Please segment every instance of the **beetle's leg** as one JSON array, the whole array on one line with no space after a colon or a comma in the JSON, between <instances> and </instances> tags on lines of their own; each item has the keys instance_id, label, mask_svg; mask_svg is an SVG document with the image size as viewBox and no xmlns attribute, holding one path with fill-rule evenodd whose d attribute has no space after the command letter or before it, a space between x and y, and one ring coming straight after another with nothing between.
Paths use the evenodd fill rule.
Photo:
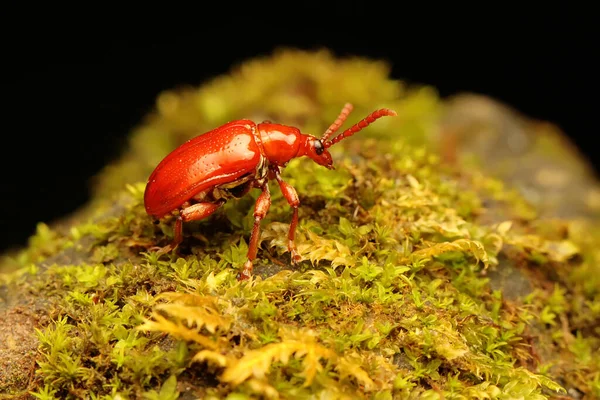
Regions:
<instances>
[{"instance_id":1,"label":"beetle's leg","mask_svg":"<svg viewBox=\"0 0 600 400\"><path fill-rule=\"evenodd\" d=\"M225 203L224 198L213 203L208 202L202 203L197 203L185 208L181 212L181 217L184 222L197 221L206 218L212 214Z\"/></svg>"},{"instance_id":2,"label":"beetle's leg","mask_svg":"<svg viewBox=\"0 0 600 400\"><path fill-rule=\"evenodd\" d=\"M174 230L174 238L172 242L166 246L159 249L157 253L161 255L169 252L176 248L183 240L183 222L189 222L204 219L212 214L225 203L225 200L220 200L214 203L199 203L186 207L181 210L180 215L176 218Z\"/></svg>"},{"instance_id":3,"label":"beetle's leg","mask_svg":"<svg viewBox=\"0 0 600 400\"><path fill-rule=\"evenodd\" d=\"M289 229L288 238L288 249L291 254L291 259L293 264L298 263L301 259L301 257L297 251L295 244L295 233L298 222L298 209L300 202L295 188L283 180L278 169L274 170L275 176L283 195L293 210L292 218Z\"/></svg>"},{"instance_id":4,"label":"beetle's leg","mask_svg":"<svg viewBox=\"0 0 600 400\"><path fill-rule=\"evenodd\" d=\"M240 280L250 279L253 268L253 261L255 260L258 248L258 242L260 231L260 224L262 220L266 215L270 207L271 203L270 193L268 183L265 183L262 187L262 192L259 196L255 204L254 215L254 223L248 250L247 260L239 277Z\"/></svg>"},{"instance_id":5,"label":"beetle's leg","mask_svg":"<svg viewBox=\"0 0 600 400\"><path fill-rule=\"evenodd\" d=\"M176 248L180 244L182 240L182 220L181 216L177 216L175 221L174 232L174 237L173 241L166 246L162 247L153 247L148 250L154 251L155 250L159 256L170 252Z\"/></svg>"}]
</instances>

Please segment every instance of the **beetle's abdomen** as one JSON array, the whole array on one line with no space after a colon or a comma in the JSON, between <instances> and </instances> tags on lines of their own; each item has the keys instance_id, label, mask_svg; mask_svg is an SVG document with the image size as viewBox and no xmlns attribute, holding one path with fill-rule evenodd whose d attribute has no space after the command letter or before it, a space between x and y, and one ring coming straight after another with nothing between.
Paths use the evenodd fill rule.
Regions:
<instances>
[{"instance_id":1,"label":"beetle's abdomen","mask_svg":"<svg viewBox=\"0 0 600 400\"><path fill-rule=\"evenodd\" d=\"M144 198L147 213L155 218L159 218L175 209L201 191L235 180L244 175L255 170L260 161L261 153L254 139L252 132L254 125L251 121L243 120L230 123L192 139L173 151L163 159L149 177Z\"/></svg>"}]
</instances>

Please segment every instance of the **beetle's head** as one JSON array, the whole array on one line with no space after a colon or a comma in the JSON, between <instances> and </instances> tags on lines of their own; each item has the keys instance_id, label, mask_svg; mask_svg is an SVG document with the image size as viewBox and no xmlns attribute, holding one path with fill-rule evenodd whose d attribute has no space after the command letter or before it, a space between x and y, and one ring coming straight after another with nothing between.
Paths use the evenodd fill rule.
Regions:
<instances>
[{"instance_id":1,"label":"beetle's head","mask_svg":"<svg viewBox=\"0 0 600 400\"><path fill-rule=\"evenodd\" d=\"M317 138L313 136L308 135L305 136L304 149L304 155L310 158L318 164L325 167L329 169L334 169L333 165L333 161L331 155L325 146L322 140Z\"/></svg>"}]
</instances>

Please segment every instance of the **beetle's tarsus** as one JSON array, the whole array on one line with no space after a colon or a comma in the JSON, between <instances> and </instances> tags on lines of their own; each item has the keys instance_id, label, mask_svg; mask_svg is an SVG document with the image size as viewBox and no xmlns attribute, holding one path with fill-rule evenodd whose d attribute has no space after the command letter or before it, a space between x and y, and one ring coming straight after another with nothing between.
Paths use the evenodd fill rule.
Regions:
<instances>
[{"instance_id":1,"label":"beetle's tarsus","mask_svg":"<svg viewBox=\"0 0 600 400\"><path fill-rule=\"evenodd\" d=\"M253 265L252 261L248 260L247 260L243 267L242 271L238 274L238 279L239 281L246 280L250 279L252 275Z\"/></svg>"},{"instance_id":2,"label":"beetle's tarsus","mask_svg":"<svg viewBox=\"0 0 600 400\"><path fill-rule=\"evenodd\" d=\"M297 251L298 250L293 249L291 252L291 261L292 265L296 266L302 259L302 258Z\"/></svg>"},{"instance_id":3,"label":"beetle's tarsus","mask_svg":"<svg viewBox=\"0 0 600 400\"><path fill-rule=\"evenodd\" d=\"M292 265L295 266L302 260L302 258L298 252L294 242L293 238L288 240L288 251L290 252L291 262Z\"/></svg>"},{"instance_id":4,"label":"beetle's tarsus","mask_svg":"<svg viewBox=\"0 0 600 400\"><path fill-rule=\"evenodd\" d=\"M176 247L175 245L171 244L168 245L163 247L157 246L152 247L148 249L149 251L156 252L158 256L169 253L175 249Z\"/></svg>"}]
</instances>

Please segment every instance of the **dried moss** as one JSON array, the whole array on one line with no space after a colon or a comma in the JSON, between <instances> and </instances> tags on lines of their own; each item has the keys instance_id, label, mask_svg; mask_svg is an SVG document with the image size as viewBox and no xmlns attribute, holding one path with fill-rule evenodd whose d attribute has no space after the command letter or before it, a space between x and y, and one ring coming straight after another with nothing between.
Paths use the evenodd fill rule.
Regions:
<instances>
[{"instance_id":1,"label":"dried moss","mask_svg":"<svg viewBox=\"0 0 600 400\"><path fill-rule=\"evenodd\" d=\"M285 51L265 59L249 61L231 74L201 87L161 94L155 112L132 133L131 151L118 163L107 168L99 178L96 199L71 229L54 229L42 224L26 249L4 264L18 267L17 272L1 276L6 287L27 292L49 304L33 335L39 343L35 376L26 387L7 383L0 393L31 393L37 398L248 398L261 395L268 398L450 398L539 399L565 396L600 397L600 253L598 225L590 219L539 221L537 209L501 181L475 169L441 162L429 139L435 136L442 105L431 88L408 88L401 82L389 80L387 65L363 59L339 60L325 52L311 53ZM194 135L226 121L243 116L297 125L306 132L323 132L346 101L354 103L353 119L381 106L397 110L399 117L382 120L332 150L337 169L331 172L306 160L295 160L285 169L285 179L297 189L301 200L297 245L304 260L298 268L290 267L285 238L291 210L278 190L272 190L272 207L264 222L255 279L240 283L235 276L245 260L255 194L229 204L212 218L187 225L181 252L160 257L147 249L169 242L173 227L169 220L155 226L143 210L144 179L168 151ZM526 283L517 291L496 278L503 271Z\"/></svg>"}]
</instances>

